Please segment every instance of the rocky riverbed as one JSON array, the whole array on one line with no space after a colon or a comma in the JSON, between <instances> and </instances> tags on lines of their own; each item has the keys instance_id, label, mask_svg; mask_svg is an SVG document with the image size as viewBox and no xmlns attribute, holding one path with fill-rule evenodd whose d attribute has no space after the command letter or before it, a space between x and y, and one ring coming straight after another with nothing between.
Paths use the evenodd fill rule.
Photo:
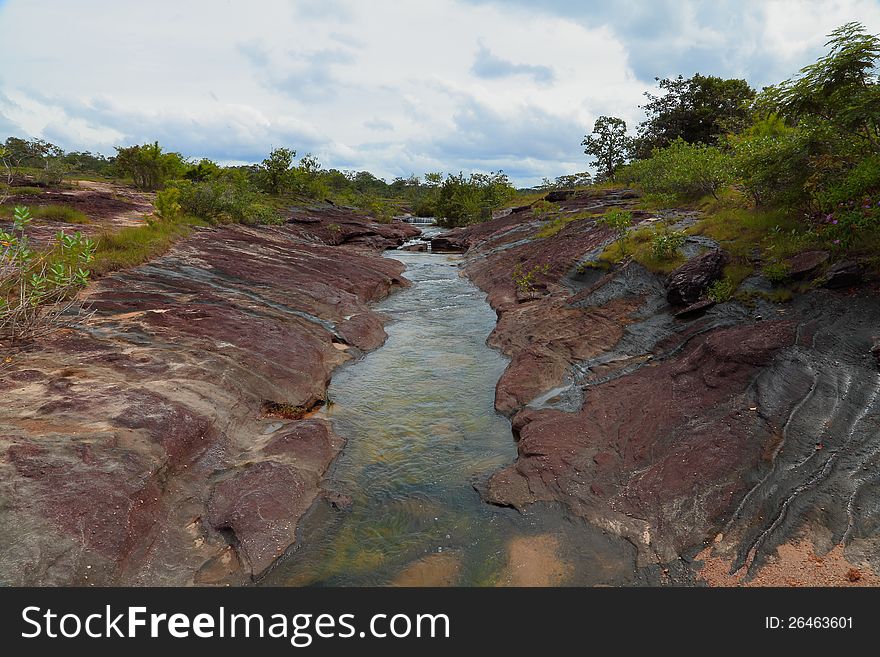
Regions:
<instances>
[{"instance_id":1,"label":"rocky riverbed","mask_svg":"<svg viewBox=\"0 0 880 657\"><path fill-rule=\"evenodd\" d=\"M614 238L594 220L610 207L633 208L636 222L694 219L686 213L649 213L636 210L632 192L618 191L567 197L560 202L561 212L588 211L596 216L569 223L553 237L536 237L543 224L528 207L439 237L442 248L466 251L465 274L487 293L499 321L488 341L512 359L496 388L496 409L511 416L518 443L517 462L493 474L483 495L491 503L525 509L538 502L558 502L593 525L626 539L638 548L640 565L661 567L664 581L801 585L848 585L875 582L880 568L880 489L880 371L876 354L880 309L876 281L824 289L818 268L816 288L784 305L757 299L749 307L733 302L715 305L700 294L719 272L724 256L702 238L690 238L689 252L708 251L665 280L631 261L607 272L593 265L599 251ZM513 273L536 270L533 286L516 286Z\"/></svg>"},{"instance_id":2,"label":"rocky riverbed","mask_svg":"<svg viewBox=\"0 0 880 657\"><path fill-rule=\"evenodd\" d=\"M242 584L259 576L294 543L298 521L320 493L321 478L344 443L327 422L309 415L323 404L332 369L355 355L379 347L386 338L381 319L368 305L406 284L402 264L379 255L419 233L406 224L378 225L341 208L323 207L294 211L285 227L200 229L160 259L101 278L86 291L83 301L95 314L83 328L59 332L52 339L7 357L0 385L0 583L8 585L115 584Z\"/></svg>"}]
</instances>

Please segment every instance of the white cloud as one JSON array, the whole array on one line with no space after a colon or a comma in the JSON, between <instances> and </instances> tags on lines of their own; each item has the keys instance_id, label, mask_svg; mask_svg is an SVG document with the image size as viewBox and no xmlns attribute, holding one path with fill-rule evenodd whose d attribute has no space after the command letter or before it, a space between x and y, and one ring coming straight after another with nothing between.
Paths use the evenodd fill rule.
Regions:
<instances>
[{"instance_id":1,"label":"white cloud","mask_svg":"<svg viewBox=\"0 0 880 657\"><path fill-rule=\"evenodd\" d=\"M285 145L316 154L327 167L367 168L383 176L502 167L524 183L585 168L580 142L599 114L618 115L634 128L651 68L679 66L686 56L706 64L693 70L728 75L768 72L762 62L771 55L789 76L821 49L822 35L836 24L859 18L880 30L877 2L840 0L829 3L714 3L625 3L624 7L550 0L540 3L373 0L263 1L259 5L202 0L125 3L10 0L0 5L0 58L5 64L0 81L0 128L53 138L66 147L111 150L114 145L157 139L172 150L229 161L259 160L273 146Z\"/></svg>"}]
</instances>

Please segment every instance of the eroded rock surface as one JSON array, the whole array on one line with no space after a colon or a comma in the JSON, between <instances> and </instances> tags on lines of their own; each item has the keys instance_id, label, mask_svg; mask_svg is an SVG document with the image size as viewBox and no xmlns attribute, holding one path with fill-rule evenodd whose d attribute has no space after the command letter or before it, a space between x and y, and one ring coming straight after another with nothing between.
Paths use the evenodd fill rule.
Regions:
<instances>
[{"instance_id":1,"label":"eroded rock surface","mask_svg":"<svg viewBox=\"0 0 880 657\"><path fill-rule=\"evenodd\" d=\"M375 249L397 244L419 232L408 225L377 225L340 208L309 210L313 221L278 227L201 229L153 262L99 279L85 294L96 315L83 329L62 331L47 342L12 355L0 383L0 583L14 585L104 584L167 585L244 583L264 572L294 542L297 522L320 493L320 481L344 443L324 420L308 417L308 411L321 405L332 370L354 353L379 347L386 337L380 319L367 305L406 283L400 262L381 258ZM266 403L282 412L265 415Z\"/></svg>"},{"instance_id":2,"label":"eroded rock surface","mask_svg":"<svg viewBox=\"0 0 880 657\"><path fill-rule=\"evenodd\" d=\"M517 462L494 474L483 491L488 502L523 508L538 502L560 503L601 529L626 538L639 549L638 564L663 568L664 581L722 581L698 574L697 552L738 572L736 582L752 581L766 565L777 573L791 546L808 543L818 559L836 549L865 582L880 570L880 492L875 474L880 466L880 376L874 355L880 311L876 281L843 292L815 289L781 306L758 299L753 307L699 302L707 286L722 273L724 253L703 240L690 246L699 254L665 281L632 261L606 272L595 265L597 255L614 237L594 221L611 206L632 208L637 224L657 219L635 209L630 193L612 192L598 195L576 195L560 202L562 212L584 212L551 238L536 237L544 224L524 207L486 223L454 232L456 242L467 245L465 273L487 294L500 319L489 341L512 359L497 388L496 407L510 415L519 444ZM526 294L514 279L530 270L536 273ZM792 570L788 583L812 583ZM829 267L830 272L850 271L845 263ZM696 304L693 312L680 313L681 304ZM758 582L778 581L778 577L756 578Z\"/></svg>"}]
</instances>

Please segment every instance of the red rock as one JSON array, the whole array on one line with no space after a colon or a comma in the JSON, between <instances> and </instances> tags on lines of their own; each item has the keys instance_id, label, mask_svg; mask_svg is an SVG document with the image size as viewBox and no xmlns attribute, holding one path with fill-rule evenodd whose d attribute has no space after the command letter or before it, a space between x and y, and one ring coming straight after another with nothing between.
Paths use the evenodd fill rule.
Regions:
<instances>
[{"instance_id":1,"label":"red rock","mask_svg":"<svg viewBox=\"0 0 880 657\"><path fill-rule=\"evenodd\" d=\"M788 267L788 275L792 278L797 279L801 279L809 277L817 271L821 265L825 263L830 256L829 252L820 250L806 251L785 260L785 262Z\"/></svg>"},{"instance_id":2,"label":"red rock","mask_svg":"<svg viewBox=\"0 0 880 657\"><path fill-rule=\"evenodd\" d=\"M324 399L333 368L351 357L337 347L340 341L366 351L381 345L386 336L379 317L367 305L406 284L402 264L373 252L419 233L406 225L372 223L340 208L316 208L305 212L319 221L272 227L231 226L198 230L155 261L99 279L88 289L86 300L96 311L87 331L67 330L19 355L3 378L4 402L0 407L0 495L5 501L1 519L6 532L0 556L0 584L74 584L188 585L194 583L241 583L263 571L293 543L295 525L317 496L321 479L343 444L322 419L291 422L267 437L260 405L267 399L307 408ZM342 223L345 246L334 246L332 223Z\"/></svg>"},{"instance_id":3,"label":"red rock","mask_svg":"<svg viewBox=\"0 0 880 657\"><path fill-rule=\"evenodd\" d=\"M309 477L292 466L272 461L264 461L236 469L234 474L216 486L208 503L209 522L216 530L231 530L254 577L260 576L294 541L297 520L309 507L317 495L317 477Z\"/></svg>"},{"instance_id":4,"label":"red rock","mask_svg":"<svg viewBox=\"0 0 880 657\"><path fill-rule=\"evenodd\" d=\"M695 303L711 283L720 277L727 259L723 251L716 249L694 257L669 274L666 280L667 296L669 303L676 305L687 305Z\"/></svg>"}]
</instances>

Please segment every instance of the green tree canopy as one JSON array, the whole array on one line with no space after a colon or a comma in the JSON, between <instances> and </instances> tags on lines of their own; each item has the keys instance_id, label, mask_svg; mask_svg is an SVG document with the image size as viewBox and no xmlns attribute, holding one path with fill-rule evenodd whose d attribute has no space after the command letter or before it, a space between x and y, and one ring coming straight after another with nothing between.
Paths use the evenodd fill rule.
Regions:
<instances>
[{"instance_id":1,"label":"green tree canopy","mask_svg":"<svg viewBox=\"0 0 880 657\"><path fill-rule=\"evenodd\" d=\"M626 134L627 128L625 121L617 117L601 116L595 122L592 134L585 136L581 144L585 146L585 154L593 156L596 160L590 164L596 165L598 178L605 179L614 179L615 172L628 159L632 144L632 139Z\"/></svg>"},{"instance_id":2,"label":"green tree canopy","mask_svg":"<svg viewBox=\"0 0 880 657\"><path fill-rule=\"evenodd\" d=\"M657 95L645 92L649 102L641 107L646 111L647 119L639 125L634 154L637 159L649 158L654 148L663 148L680 138L689 143L713 144L726 132L738 130L747 125L749 118L749 103L755 96L755 92L744 79L730 79L696 74L687 80L681 75L674 78L657 79L659 88L664 93Z\"/></svg>"},{"instance_id":3,"label":"green tree canopy","mask_svg":"<svg viewBox=\"0 0 880 657\"><path fill-rule=\"evenodd\" d=\"M799 75L764 90L758 100L758 106L767 113L774 112L792 124L805 121L824 122L853 137L869 150L880 153L880 80L878 76L878 61L880 57L880 37L868 34L861 23L851 22L840 27L832 32L826 46L830 46L828 54L801 70Z\"/></svg>"}]
</instances>

